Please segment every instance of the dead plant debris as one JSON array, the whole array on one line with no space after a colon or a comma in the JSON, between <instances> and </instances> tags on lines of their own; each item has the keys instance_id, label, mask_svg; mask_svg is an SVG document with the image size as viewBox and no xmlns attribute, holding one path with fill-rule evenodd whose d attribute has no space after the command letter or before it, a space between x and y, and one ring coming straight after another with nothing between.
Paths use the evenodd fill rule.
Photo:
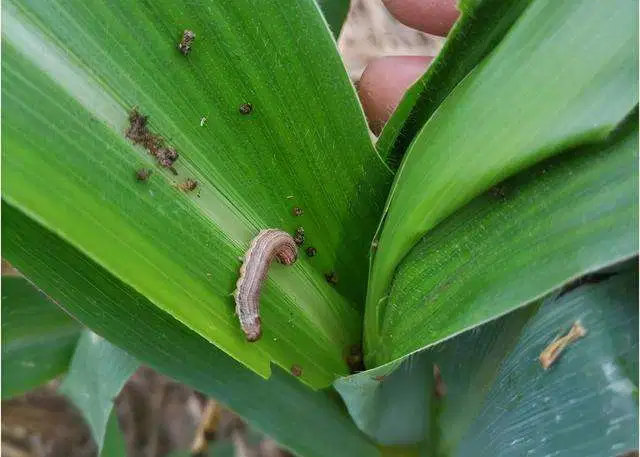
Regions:
<instances>
[{"instance_id":1,"label":"dead plant debris","mask_svg":"<svg viewBox=\"0 0 640 457\"><path fill-rule=\"evenodd\" d=\"M559 358L561 354L568 345L586 335L586 329L581 325L579 321L576 321L569 332L564 336L557 338L543 350L539 357L540 364L542 365L543 369L547 370Z\"/></svg>"},{"instance_id":2,"label":"dead plant debris","mask_svg":"<svg viewBox=\"0 0 640 457\"><path fill-rule=\"evenodd\" d=\"M206 405L194 437L191 447L191 451L192 455L206 455L209 447L209 442L214 440L218 431L218 427L223 409L219 403L212 398L208 398Z\"/></svg>"}]
</instances>

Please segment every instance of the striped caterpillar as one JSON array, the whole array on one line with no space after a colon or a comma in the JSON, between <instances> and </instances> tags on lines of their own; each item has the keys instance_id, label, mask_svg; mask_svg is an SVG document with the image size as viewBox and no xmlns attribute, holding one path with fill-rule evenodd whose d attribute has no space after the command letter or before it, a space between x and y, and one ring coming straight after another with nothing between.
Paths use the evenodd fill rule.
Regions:
<instances>
[{"instance_id":1,"label":"striped caterpillar","mask_svg":"<svg viewBox=\"0 0 640 457\"><path fill-rule=\"evenodd\" d=\"M297 246L292 236L286 232L276 229L267 229L261 231L253 240L249 249L245 255L234 294L236 305L236 313L239 319L241 327L248 341L253 342L257 341L262 336L261 321L259 314L259 298L262 285L267 276L268 269L274 257L281 263L285 265L292 265L297 260Z\"/></svg>"}]
</instances>

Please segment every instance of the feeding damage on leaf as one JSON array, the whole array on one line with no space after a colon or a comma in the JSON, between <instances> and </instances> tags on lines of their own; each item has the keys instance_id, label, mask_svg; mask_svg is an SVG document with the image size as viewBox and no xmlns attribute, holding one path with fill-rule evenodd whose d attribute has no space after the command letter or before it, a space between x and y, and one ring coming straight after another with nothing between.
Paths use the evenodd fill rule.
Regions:
<instances>
[{"instance_id":1,"label":"feeding damage on leaf","mask_svg":"<svg viewBox=\"0 0 640 457\"><path fill-rule=\"evenodd\" d=\"M178 174L173 167L174 162L178 159L179 155L175 149L170 147L165 146L165 139L159 135L154 134L150 132L147 126L148 122L148 116L142 115L134 106L129 115L129 126L125 133L125 137L131 140L134 144L141 145L147 149L156 159L159 165L169 169L175 174Z\"/></svg>"},{"instance_id":2,"label":"feeding damage on leaf","mask_svg":"<svg viewBox=\"0 0 640 457\"><path fill-rule=\"evenodd\" d=\"M190 178L187 178L184 183L177 184L177 187L181 190L185 192L189 192L197 188L198 182Z\"/></svg>"},{"instance_id":3,"label":"feeding damage on leaf","mask_svg":"<svg viewBox=\"0 0 640 457\"><path fill-rule=\"evenodd\" d=\"M284 265L291 265L297 260L297 246L292 236L284 231L276 229L267 229L261 231L253 240L249 249L245 255L234 294L236 305L236 313L239 319L241 327L248 341L254 342L260 339L262 335L259 298L262 285L267 276L269 266L274 258Z\"/></svg>"}]
</instances>

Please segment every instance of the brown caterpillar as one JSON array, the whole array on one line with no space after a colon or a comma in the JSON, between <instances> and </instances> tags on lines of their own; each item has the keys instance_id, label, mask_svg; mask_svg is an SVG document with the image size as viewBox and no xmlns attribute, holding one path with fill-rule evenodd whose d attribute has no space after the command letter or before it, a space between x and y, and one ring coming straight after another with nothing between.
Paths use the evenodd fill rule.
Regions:
<instances>
[{"instance_id":1,"label":"brown caterpillar","mask_svg":"<svg viewBox=\"0 0 640 457\"><path fill-rule=\"evenodd\" d=\"M268 269L274 257L281 263L285 265L292 265L297 260L297 246L292 236L286 232L276 229L267 229L261 231L253 240L249 249L245 255L234 294L236 305L236 313L239 319L241 327L248 341L254 342L261 338L261 320L259 314L259 298L262 285L267 276Z\"/></svg>"}]
</instances>

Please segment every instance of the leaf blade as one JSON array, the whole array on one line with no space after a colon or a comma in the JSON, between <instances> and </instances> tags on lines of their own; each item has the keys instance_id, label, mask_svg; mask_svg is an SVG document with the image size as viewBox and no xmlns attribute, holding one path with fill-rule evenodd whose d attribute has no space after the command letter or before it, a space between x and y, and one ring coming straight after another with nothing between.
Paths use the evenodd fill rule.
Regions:
<instances>
[{"instance_id":1,"label":"leaf blade","mask_svg":"<svg viewBox=\"0 0 640 457\"><path fill-rule=\"evenodd\" d=\"M102 452L107 432L114 434L113 426L117 428L117 417L112 413L114 401L126 382L140 365L137 360L91 331L85 330L81 335L67 374L59 389L65 395L80 409L91 431L100 453ZM115 441L108 446L115 445Z\"/></svg>"},{"instance_id":2,"label":"leaf blade","mask_svg":"<svg viewBox=\"0 0 640 457\"><path fill-rule=\"evenodd\" d=\"M576 289L563 293L554 293L544 301L530 305L409 357L337 381L336 386L360 428L375 439L393 445L419 443L422 455L545 455L560 451L584 455L586 435L590 454L607 455L610 451L631 449L637 441L638 402L630 400L637 392L637 331L638 311L635 305L638 286L636 261L613 267L613 276L594 284L585 282ZM567 331L577 318L587 329L587 335L569 346L558 361L547 372L540 366L538 355L557 336ZM602 389L603 384L618 385L618 389ZM440 387L434 373L434 366L438 367Z\"/></svg>"},{"instance_id":3,"label":"leaf blade","mask_svg":"<svg viewBox=\"0 0 640 457\"><path fill-rule=\"evenodd\" d=\"M461 12L461 16L447 36L445 44L422 78L409 89L385 126L376 144L377 149L390 167L397 169L408 147L421 128L446 97L475 66L494 49L530 2L530 0L521 0L506 2L498 0L483 0L472 5L458 3L458 8Z\"/></svg>"},{"instance_id":4,"label":"leaf blade","mask_svg":"<svg viewBox=\"0 0 640 457\"><path fill-rule=\"evenodd\" d=\"M411 355L354 375L337 380L334 385L344 400L357 426L377 442L390 446L397 446L429 442L429 447L434 450L443 442L457 441L477 412L481 410L483 397L494 381L496 373L505 354L515 346L523 328L537 309L537 305L531 305L501 318L456 336L449 340L429 347ZM444 380L446 408L441 408L435 393L437 388L434 375L434 366L438 367ZM446 425L436 429L440 421Z\"/></svg>"},{"instance_id":5,"label":"leaf blade","mask_svg":"<svg viewBox=\"0 0 640 457\"><path fill-rule=\"evenodd\" d=\"M21 394L50 380L66 371L80 334L80 325L64 313L42 293L33 287L25 278L17 276L2 276L2 396L6 398Z\"/></svg>"},{"instance_id":6,"label":"leaf blade","mask_svg":"<svg viewBox=\"0 0 640 457\"><path fill-rule=\"evenodd\" d=\"M316 0L321 11L335 39L338 39L343 25L346 19L350 5L350 0Z\"/></svg>"},{"instance_id":7,"label":"leaf blade","mask_svg":"<svg viewBox=\"0 0 640 457\"><path fill-rule=\"evenodd\" d=\"M102 457L126 457L127 453L127 448L125 438L119 426L118 418L116 410L113 409L109 417L102 447L99 456Z\"/></svg>"},{"instance_id":8,"label":"leaf blade","mask_svg":"<svg viewBox=\"0 0 640 457\"><path fill-rule=\"evenodd\" d=\"M3 248L8 259L53 297L63 303L79 320L116 345L120 345L139 360L161 372L215 398L245 418L253 425L299 455L324 457L328 454L347 457L355 455L379 456L379 450L358 430L342 408L328 392L313 391L276 366L270 379L265 380L249 370L191 330L160 310L130 287L124 284L50 232L39 227L30 219L3 202ZM94 287L95 283L103 284L99 290ZM299 427L291 427L291 424L305 424Z\"/></svg>"},{"instance_id":9,"label":"leaf blade","mask_svg":"<svg viewBox=\"0 0 640 457\"><path fill-rule=\"evenodd\" d=\"M375 363L385 363L490 320L537 299L577 277L637 254L638 174L633 165L638 157L636 116L632 116L618 136L607 144L578 149L526 171L503 183L492 192L482 195L436 228L415 247L400 267L390 293L388 307L382 322L382 334L374 357Z\"/></svg>"},{"instance_id":10,"label":"leaf blade","mask_svg":"<svg viewBox=\"0 0 640 457\"><path fill-rule=\"evenodd\" d=\"M360 339L360 317L364 287L366 252L391 176L372 147L354 91L314 1L275 5L229 2L222 5L205 3L178 8L173 0L157 2L114 6L107 1L87 9L82 2L9 2L4 16L3 111L16 114L4 118L6 160L3 169L3 198L89 255L163 309L264 376L269 376L271 359L286 369L299 359L309 367L302 380L320 388L348 370L342 356L346 347ZM247 346L233 312L232 293L240 264L238 260L260 228L279 227L291 232L303 225L308 239L320 254L309 261L304 256L286 271L274 266L262 295L265 336L259 343ZM180 180L189 177L198 180L198 194L186 194L173 187L180 183L168 171L156 168L148 183L137 183L133 176L137 168L153 166L153 157L124 139L128 110L135 105L150 117L150 130L163 137L182 154L176 165ZM175 47L184 28L192 26L197 36L187 59ZM335 291L324 279L324 272L336 269L342 278ZM241 103L251 103L254 111L246 117L237 111ZM297 204L306 211L299 219L290 214ZM22 184L36 180L42 184L37 188ZM37 96L38 111L28 100Z\"/></svg>"},{"instance_id":11,"label":"leaf blade","mask_svg":"<svg viewBox=\"0 0 640 457\"><path fill-rule=\"evenodd\" d=\"M595 2L584 2L577 9L568 4L558 10L551 2L540 0L531 4L497 47L456 88L428 121L414 141L397 175L388 201L370 276L365 325L366 344L375 346L386 304L384 299L395 269L413 245L428 231L483 190L518 171L570 147L604 139L638 104L638 93L635 81L638 70L634 19L628 14L634 2L620 0L615 13ZM607 40L595 42L590 30L602 31ZM562 68L555 78L548 78L548 71ZM474 128L477 122L482 122L481 128Z\"/></svg>"},{"instance_id":12,"label":"leaf blade","mask_svg":"<svg viewBox=\"0 0 640 457\"><path fill-rule=\"evenodd\" d=\"M627 376L634 371L625 372L619 364L620 359L632 359L629 364L637 366L637 289L637 269L633 268L604 282L592 285L587 284L557 300L547 302L541 311L541 316L528 326L520 343L503 365L499 376L503 381L495 384L489 393L483 410L475 420L464 439L457 455L465 455L471 447L475 455L493 455L506 442L512 443L502 455L522 455L522 451L534 456L541 456L553 450L562 450L569 453L589 452L595 455L622 454L637 447L638 433L637 376L634 383ZM536 355L559 333L567 330L577 318L587 330L586 336L572 344L546 373L537 365ZM529 427L524 417L531 415L537 418L536 427ZM519 372L536 372L532 377L520 376ZM508 398L512 404L505 411L504 404ZM492 434L493 429L502 431Z\"/></svg>"}]
</instances>

